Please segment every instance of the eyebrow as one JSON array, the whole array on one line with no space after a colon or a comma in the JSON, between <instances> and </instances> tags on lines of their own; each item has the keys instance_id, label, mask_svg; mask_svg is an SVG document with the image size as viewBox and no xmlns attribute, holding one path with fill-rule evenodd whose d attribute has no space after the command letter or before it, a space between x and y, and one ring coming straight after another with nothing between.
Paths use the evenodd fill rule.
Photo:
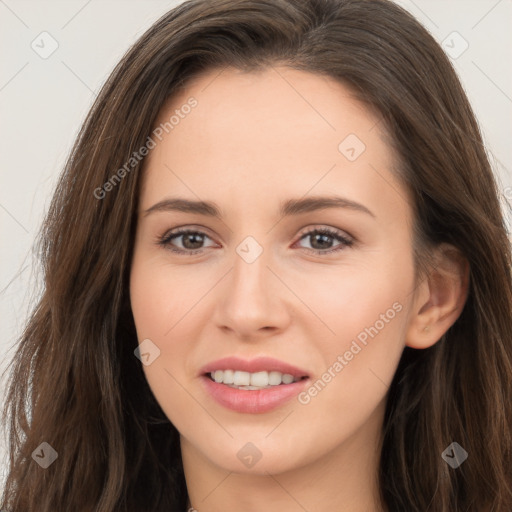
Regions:
<instances>
[{"instance_id":1,"label":"eyebrow","mask_svg":"<svg viewBox=\"0 0 512 512\"><path fill-rule=\"evenodd\" d=\"M337 196L315 196L304 198L287 200L280 205L279 212L282 217L293 216L320 210L336 208L342 208L365 213L376 219L376 215L363 205L349 199ZM221 210L216 203L208 201L199 201L180 198L166 198L155 204L143 212L144 217L154 212L161 212L176 211L188 213L193 213L206 216L222 218Z\"/></svg>"}]
</instances>

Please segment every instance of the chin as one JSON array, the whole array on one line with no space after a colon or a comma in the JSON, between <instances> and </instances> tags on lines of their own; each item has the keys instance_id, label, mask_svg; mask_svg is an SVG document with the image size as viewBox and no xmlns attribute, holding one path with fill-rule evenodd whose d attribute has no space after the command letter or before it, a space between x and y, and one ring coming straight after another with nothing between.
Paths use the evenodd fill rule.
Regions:
<instances>
[{"instance_id":1,"label":"chin","mask_svg":"<svg viewBox=\"0 0 512 512\"><path fill-rule=\"evenodd\" d=\"M202 450L203 455L213 464L226 471L239 474L262 475L283 473L300 467L306 464L309 458L313 461L314 453L309 455L288 447L283 447L277 438L274 442L265 439L268 430L264 435L231 439L224 444L218 442L213 450L211 445Z\"/></svg>"}]
</instances>

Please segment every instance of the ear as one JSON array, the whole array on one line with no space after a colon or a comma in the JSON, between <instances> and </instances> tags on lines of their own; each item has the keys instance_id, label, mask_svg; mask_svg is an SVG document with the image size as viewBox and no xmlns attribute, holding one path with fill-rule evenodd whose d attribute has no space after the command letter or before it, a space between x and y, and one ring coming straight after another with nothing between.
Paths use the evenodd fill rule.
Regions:
<instances>
[{"instance_id":1,"label":"ear","mask_svg":"<svg viewBox=\"0 0 512 512\"><path fill-rule=\"evenodd\" d=\"M469 263L459 250L447 243L442 243L434 251L434 261L430 272L417 286L410 315L410 319L406 339L406 346L418 349L425 349L435 344L455 322L460 315L466 302L469 286Z\"/></svg>"}]
</instances>

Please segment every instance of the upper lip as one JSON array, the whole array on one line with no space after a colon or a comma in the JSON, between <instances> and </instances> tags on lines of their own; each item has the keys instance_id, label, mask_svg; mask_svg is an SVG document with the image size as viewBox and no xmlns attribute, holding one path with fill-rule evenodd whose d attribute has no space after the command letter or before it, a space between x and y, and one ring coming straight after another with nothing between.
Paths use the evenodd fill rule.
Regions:
<instances>
[{"instance_id":1,"label":"upper lip","mask_svg":"<svg viewBox=\"0 0 512 512\"><path fill-rule=\"evenodd\" d=\"M207 374L216 370L235 370L253 373L264 371L277 371L285 374L289 374L296 378L307 377L309 376L306 371L290 364L270 357L260 357L250 360L246 360L236 357L227 357L209 363L202 367L200 371L201 374Z\"/></svg>"}]
</instances>

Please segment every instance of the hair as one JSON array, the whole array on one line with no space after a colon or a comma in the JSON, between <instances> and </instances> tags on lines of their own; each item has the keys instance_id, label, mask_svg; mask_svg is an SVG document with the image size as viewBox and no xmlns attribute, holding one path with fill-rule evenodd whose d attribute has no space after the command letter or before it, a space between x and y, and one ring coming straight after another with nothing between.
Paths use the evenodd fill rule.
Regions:
<instances>
[{"instance_id":1,"label":"hair","mask_svg":"<svg viewBox=\"0 0 512 512\"><path fill-rule=\"evenodd\" d=\"M463 310L456 322L435 345L423 351L405 347L388 394L379 469L379 486L383 505L393 512L503 511L512 509L512 304L511 247L500 204L500 195L473 111L450 62L434 38L405 9L385 0L188 0L165 14L127 51L102 88L86 118L68 158L37 240L37 246L44 276L43 289L19 339L12 363L3 420L9 433L9 469L0 507L8 512L101 511L150 512L186 509L187 493L180 452L179 435L155 400L134 351L138 344L129 298L129 272L133 249L143 158L107 192L104 186L132 155L145 145L164 103L199 74L230 67L252 73L279 64L338 80L383 121L398 163L395 172L412 196L415 219L414 245L418 266L430 263L430 249L446 241L460 251L469 263L469 293ZM449 468L440 455L455 440L470 454L457 470ZM58 460L44 471L30 456L44 440L58 452Z\"/></svg>"}]
</instances>

